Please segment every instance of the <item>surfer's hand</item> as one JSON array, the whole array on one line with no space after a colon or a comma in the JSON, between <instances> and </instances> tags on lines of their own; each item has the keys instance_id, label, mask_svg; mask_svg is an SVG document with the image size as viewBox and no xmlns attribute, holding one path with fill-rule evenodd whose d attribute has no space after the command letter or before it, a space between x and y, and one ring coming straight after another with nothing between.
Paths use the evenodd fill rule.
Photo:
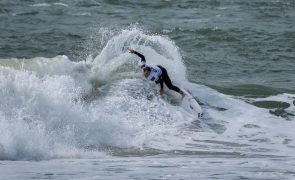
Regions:
<instances>
[{"instance_id":1,"label":"surfer's hand","mask_svg":"<svg viewBox=\"0 0 295 180\"><path fill-rule=\"evenodd\" d=\"M163 96L163 89L160 89L160 95Z\"/></svg>"},{"instance_id":2,"label":"surfer's hand","mask_svg":"<svg viewBox=\"0 0 295 180\"><path fill-rule=\"evenodd\" d=\"M128 49L129 53L134 53L135 51L133 49L129 48Z\"/></svg>"}]
</instances>

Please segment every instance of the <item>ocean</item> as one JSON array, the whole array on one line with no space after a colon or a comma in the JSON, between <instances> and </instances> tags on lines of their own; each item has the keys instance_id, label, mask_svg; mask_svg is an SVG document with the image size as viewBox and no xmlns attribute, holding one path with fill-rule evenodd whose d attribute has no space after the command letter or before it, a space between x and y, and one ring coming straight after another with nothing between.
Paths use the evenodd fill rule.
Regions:
<instances>
[{"instance_id":1,"label":"ocean","mask_svg":"<svg viewBox=\"0 0 295 180\"><path fill-rule=\"evenodd\" d=\"M126 0L0 0L0 179L143 179L252 179L295 179L295 20L295 0L180 0L154 0L148 1ZM128 46L145 55L148 64L153 66L159 64L166 68L174 84L188 90L200 104L203 110L203 117L199 118L193 116L180 106L181 96L164 86L164 96L160 97L158 84L145 80L138 66L140 58L127 52Z\"/></svg>"}]
</instances>

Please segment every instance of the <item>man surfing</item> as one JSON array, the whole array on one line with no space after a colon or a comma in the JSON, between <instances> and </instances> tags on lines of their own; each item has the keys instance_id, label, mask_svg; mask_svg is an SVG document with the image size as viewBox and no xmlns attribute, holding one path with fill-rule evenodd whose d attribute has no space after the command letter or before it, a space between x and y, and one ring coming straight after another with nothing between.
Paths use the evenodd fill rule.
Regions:
<instances>
[{"instance_id":1,"label":"man surfing","mask_svg":"<svg viewBox=\"0 0 295 180\"><path fill-rule=\"evenodd\" d=\"M165 83L168 88L175 91L179 93L184 97L186 94L176 86L173 85L165 68L159 65L158 65L154 67L148 66L146 63L145 57L141 54L130 48L128 48L129 53L135 54L141 58L141 65L140 67L143 71L144 76L148 79L148 80L153 81L157 84L160 84L160 94L162 97L163 93L163 83Z\"/></svg>"}]
</instances>

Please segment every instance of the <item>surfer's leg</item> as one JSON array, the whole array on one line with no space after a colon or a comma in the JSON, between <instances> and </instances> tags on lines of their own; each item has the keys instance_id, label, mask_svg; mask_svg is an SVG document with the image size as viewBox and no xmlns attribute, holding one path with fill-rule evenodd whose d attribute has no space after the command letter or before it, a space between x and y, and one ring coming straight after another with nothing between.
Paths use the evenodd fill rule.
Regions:
<instances>
[{"instance_id":1,"label":"surfer's leg","mask_svg":"<svg viewBox=\"0 0 295 180\"><path fill-rule=\"evenodd\" d=\"M164 82L168 88L175 91L179 93L183 96L185 95L178 87L173 85L170 78L169 77L169 76L165 68L161 67L162 73L162 78Z\"/></svg>"}]
</instances>

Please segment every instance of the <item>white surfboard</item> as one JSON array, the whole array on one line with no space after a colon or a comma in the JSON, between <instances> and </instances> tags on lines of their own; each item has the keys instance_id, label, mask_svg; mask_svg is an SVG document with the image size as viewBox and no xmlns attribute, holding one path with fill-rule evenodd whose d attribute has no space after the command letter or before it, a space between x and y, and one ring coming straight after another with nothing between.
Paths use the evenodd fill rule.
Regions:
<instances>
[{"instance_id":1,"label":"white surfboard","mask_svg":"<svg viewBox=\"0 0 295 180\"><path fill-rule=\"evenodd\" d=\"M181 107L185 109L186 111L190 113L194 116L198 118L202 117L203 113L203 112L200 106L193 96L187 91L183 89L180 89L185 93L187 94L183 97L181 104Z\"/></svg>"}]
</instances>

